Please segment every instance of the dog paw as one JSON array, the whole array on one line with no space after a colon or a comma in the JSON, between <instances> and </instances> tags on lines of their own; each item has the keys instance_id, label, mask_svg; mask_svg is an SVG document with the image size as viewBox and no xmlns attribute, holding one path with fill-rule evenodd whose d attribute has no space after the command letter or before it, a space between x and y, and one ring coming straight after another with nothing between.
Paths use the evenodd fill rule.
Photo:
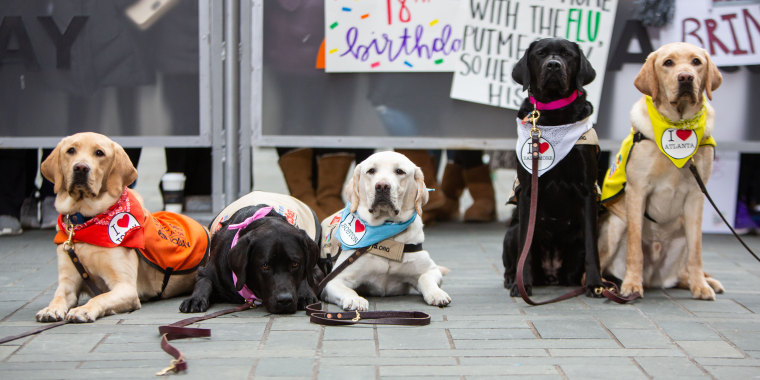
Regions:
<instances>
[{"instance_id":1,"label":"dog paw","mask_svg":"<svg viewBox=\"0 0 760 380\"><path fill-rule=\"evenodd\" d=\"M49 307L45 307L36 314L36 320L39 322L54 322L61 321L65 318L66 314L66 310L61 308Z\"/></svg>"},{"instance_id":2,"label":"dog paw","mask_svg":"<svg viewBox=\"0 0 760 380\"><path fill-rule=\"evenodd\" d=\"M451 301L451 297L444 291L442 289L438 288L424 295L424 299L427 304L434 306L439 306L441 307L449 305Z\"/></svg>"},{"instance_id":3,"label":"dog paw","mask_svg":"<svg viewBox=\"0 0 760 380\"><path fill-rule=\"evenodd\" d=\"M721 283L716 279L711 277L706 277L705 279L707 283L717 294L721 294L725 292L725 290Z\"/></svg>"},{"instance_id":4,"label":"dog paw","mask_svg":"<svg viewBox=\"0 0 760 380\"><path fill-rule=\"evenodd\" d=\"M620 288L620 292L622 296L627 297L631 295L637 291L642 298L644 297L644 292L643 287L641 282L637 283L631 283L627 281L623 281L623 282Z\"/></svg>"},{"instance_id":5,"label":"dog paw","mask_svg":"<svg viewBox=\"0 0 760 380\"><path fill-rule=\"evenodd\" d=\"M192 297L184 300L179 306L179 310L184 313L193 313L204 312L209 308L209 304L208 299L198 298L192 298Z\"/></svg>"},{"instance_id":6,"label":"dog paw","mask_svg":"<svg viewBox=\"0 0 760 380\"><path fill-rule=\"evenodd\" d=\"M369 308L369 303L366 299L357 296L357 297L346 298L342 302L341 307L345 310L350 310L367 311Z\"/></svg>"},{"instance_id":7,"label":"dog paw","mask_svg":"<svg viewBox=\"0 0 760 380\"><path fill-rule=\"evenodd\" d=\"M298 303L297 307L299 310L303 310L309 305L319 302L318 298L312 294L307 294L309 295L302 295L298 297Z\"/></svg>"},{"instance_id":8,"label":"dog paw","mask_svg":"<svg viewBox=\"0 0 760 380\"><path fill-rule=\"evenodd\" d=\"M694 299L711 300L715 300L716 296L715 297L715 292L711 286L707 282L703 280L694 286L690 286L691 293Z\"/></svg>"},{"instance_id":9,"label":"dog paw","mask_svg":"<svg viewBox=\"0 0 760 380\"><path fill-rule=\"evenodd\" d=\"M82 307L78 307L70 310L66 315L66 320L77 323L90 323L95 321L98 316L93 313L88 309L83 306Z\"/></svg>"},{"instance_id":10,"label":"dog paw","mask_svg":"<svg viewBox=\"0 0 760 380\"><path fill-rule=\"evenodd\" d=\"M513 297L521 297L518 286L515 284L511 287L510 296ZM532 296L532 285L526 285L528 284L524 285L525 291L528 296Z\"/></svg>"}]
</instances>

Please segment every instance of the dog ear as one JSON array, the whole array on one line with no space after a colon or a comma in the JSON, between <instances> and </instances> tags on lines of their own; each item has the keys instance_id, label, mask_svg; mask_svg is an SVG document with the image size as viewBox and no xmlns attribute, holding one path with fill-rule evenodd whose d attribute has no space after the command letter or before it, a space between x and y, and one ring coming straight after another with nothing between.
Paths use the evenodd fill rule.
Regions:
<instances>
[{"instance_id":1,"label":"dog ear","mask_svg":"<svg viewBox=\"0 0 760 380\"><path fill-rule=\"evenodd\" d=\"M42 175L48 180L54 184L54 193L59 193L63 186L65 181L63 175L64 171L60 166L60 153L62 140L42 163L40 170Z\"/></svg>"},{"instance_id":2,"label":"dog ear","mask_svg":"<svg viewBox=\"0 0 760 380\"><path fill-rule=\"evenodd\" d=\"M305 231L299 229L301 236L302 243L306 257L306 261L305 276L309 285L315 287L319 280L316 275L318 271L317 265L319 261L320 249L317 243L311 238L308 235Z\"/></svg>"},{"instance_id":3,"label":"dog ear","mask_svg":"<svg viewBox=\"0 0 760 380\"><path fill-rule=\"evenodd\" d=\"M722 83L722 75L719 70L717 66L713 63L707 51L703 49L704 51L706 63L706 72L703 84L705 88L706 94L709 100L712 100L712 91L716 90Z\"/></svg>"},{"instance_id":4,"label":"dog ear","mask_svg":"<svg viewBox=\"0 0 760 380\"><path fill-rule=\"evenodd\" d=\"M424 180L424 176L421 169L419 167L415 167L414 174L414 178L417 190L415 198L415 207L417 214L422 215L422 207L428 202L429 196Z\"/></svg>"},{"instance_id":5,"label":"dog ear","mask_svg":"<svg viewBox=\"0 0 760 380\"><path fill-rule=\"evenodd\" d=\"M590 62L588 60L580 47L577 43L572 43L574 44L578 54L579 63L578 68L578 72L576 76L576 84L579 91L586 85L592 82L596 78L596 73Z\"/></svg>"},{"instance_id":6,"label":"dog ear","mask_svg":"<svg viewBox=\"0 0 760 380\"><path fill-rule=\"evenodd\" d=\"M360 164L356 164L353 175L346 185L344 190L347 200L351 203L350 212L354 212L358 209L359 199L358 187L359 185L361 172L362 170Z\"/></svg>"},{"instance_id":7,"label":"dog ear","mask_svg":"<svg viewBox=\"0 0 760 380\"><path fill-rule=\"evenodd\" d=\"M523 91L528 90L530 86L530 78L531 78L528 60L528 58L537 41L533 41L520 59L513 68L512 73L512 77L515 82L523 86Z\"/></svg>"},{"instance_id":8,"label":"dog ear","mask_svg":"<svg viewBox=\"0 0 760 380\"><path fill-rule=\"evenodd\" d=\"M657 98L659 87L658 81L654 67L657 55L656 51L649 54L640 71L634 80L635 87L642 93L650 96L654 99Z\"/></svg>"},{"instance_id":9,"label":"dog ear","mask_svg":"<svg viewBox=\"0 0 760 380\"><path fill-rule=\"evenodd\" d=\"M114 156L110 172L107 177L106 187L110 195L119 196L123 191L125 186L132 184L136 179L138 174L129 157L124 150L119 144L112 142L112 147L114 154Z\"/></svg>"}]
</instances>

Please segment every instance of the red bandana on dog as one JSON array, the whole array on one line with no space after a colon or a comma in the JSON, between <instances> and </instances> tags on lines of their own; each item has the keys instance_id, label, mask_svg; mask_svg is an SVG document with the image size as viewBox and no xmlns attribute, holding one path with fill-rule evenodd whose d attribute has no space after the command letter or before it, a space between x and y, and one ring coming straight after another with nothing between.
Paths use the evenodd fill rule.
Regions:
<instances>
[{"instance_id":1,"label":"red bandana on dog","mask_svg":"<svg viewBox=\"0 0 760 380\"><path fill-rule=\"evenodd\" d=\"M105 212L96 216L82 224L74 225L75 240L103 247L114 247L121 246L133 248L145 248L145 242L144 233L142 225L145 219L143 208L132 193L125 188L118 201ZM67 226L63 215L59 215L58 224L60 230L55 238L55 244L61 244L67 240Z\"/></svg>"},{"instance_id":2,"label":"red bandana on dog","mask_svg":"<svg viewBox=\"0 0 760 380\"><path fill-rule=\"evenodd\" d=\"M208 235L203 227L199 223L184 215L162 211L151 214L145 214L144 209L132 191L126 188L119 199L110 209L79 225L74 225L74 241L110 248L119 246L137 249L141 257L163 271L169 270L174 273L194 270L208 254ZM58 221L60 229L55 237L54 244L60 244L68 240L64 218L61 214Z\"/></svg>"}]
</instances>

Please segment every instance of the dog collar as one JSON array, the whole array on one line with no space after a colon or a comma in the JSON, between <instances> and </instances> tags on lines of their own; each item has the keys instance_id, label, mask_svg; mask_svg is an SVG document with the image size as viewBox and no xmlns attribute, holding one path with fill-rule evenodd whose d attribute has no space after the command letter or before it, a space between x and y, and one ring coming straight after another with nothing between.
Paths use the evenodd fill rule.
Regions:
<instances>
[{"instance_id":1,"label":"dog collar","mask_svg":"<svg viewBox=\"0 0 760 380\"><path fill-rule=\"evenodd\" d=\"M238 230L232 240L230 248L232 248L236 246L239 236L240 231L249 225L254 221L262 218L274 209L270 206L264 207L256 211L253 216L249 217L242 222L241 223L228 225L227 230Z\"/></svg>"},{"instance_id":2,"label":"dog collar","mask_svg":"<svg viewBox=\"0 0 760 380\"><path fill-rule=\"evenodd\" d=\"M578 95L583 94L579 91L575 89L571 95L565 98L553 101L546 103L538 102L534 97L530 96L529 98L531 103L535 105L537 110L554 110L565 107L577 99Z\"/></svg>"},{"instance_id":3,"label":"dog collar","mask_svg":"<svg viewBox=\"0 0 760 380\"><path fill-rule=\"evenodd\" d=\"M392 237L406 230L415 219L417 215L416 211L407 221L399 223L391 222L387 222L377 226L371 226L364 221L355 213L350 213L350 202L342 212L340 222L337 228L336 236L341 244L342 250L356 249L370 246L384 240Z\"/></svg>"},{"instance_id":4,"label":"dog collar","mask_svg":"<svg viewBox=\"0 0 760 380\"><path fill-rule=\"evenodd\" d=\"M260 304L261 300L246 286L248 285L244 285L242 289L237 293L244 298L245 303L256 304ZM237 286L237 277L233 270L232 274L233 282L234 286Z\"/></svg>"}]
</instances>

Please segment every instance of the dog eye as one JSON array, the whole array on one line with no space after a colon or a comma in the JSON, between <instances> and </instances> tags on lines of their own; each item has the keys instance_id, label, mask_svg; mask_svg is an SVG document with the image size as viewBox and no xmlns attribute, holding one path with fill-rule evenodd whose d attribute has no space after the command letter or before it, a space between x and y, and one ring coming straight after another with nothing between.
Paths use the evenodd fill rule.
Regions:
<instances>
[{"instance_id":1,"label":"dog eye","mask_svg":"<svg viewBox=\"0 0 760 380\"><path fill-rule=\"evenodd\" d=\"M692 64L696 66L700 65L701 63L701 62L698 58L694 58L692 61Z\"/></svg>"},{"instance_id":2,"label":"dog eye","mask_svg":"<svg viewBox=\"0 0 760 380\"><path fill-rule=\"evenodd\" d=\"M406 173L405 171L399 168L395 170L395 173L398 175L405 175Z\"/></svg>"},{"instance_id":3,"label":"dog eye","mask_svg":"<svg viewBox=\"0 0 760 380\"><path fill-rule=\"evenodd\" d=\"M95 151L95 155L99 157L101 157L105 156L105 153L101 150L99 149Z\"/></svg>"},{"instance_id":4,"label":"dog eye","mask_svg":"<svg viewBox=\"0 0 760 380\"><path fill-rule=\"evenodd\" d=\"M294 269L298 269L300 265L298 262L294 262L291 264L291 268Z\"/></svg>"},{"instance_id":5,"label":"dog eye","mask_svg":"<svg viewBox=\"0 0 760 380\"><path fill-rule=\"evenodd\" d=\"M68 154L72 154L76 153L76 152L75 148L72 147L70 148L65 152Z\"/></svg>"},{"instance_id":6,"label":"dog eye","mask_svg":"<svg viewBox=\"0 0 760 380\"><path fill-rule=\"evenodd\" d=\"M367 174L375 174L376 170L373 168L371 168L367 170Z\"/></svg>"},{"instance_id":7,"label":"dog eye","mask_svg":"<svg viewBox=\"0 0 760 380\"><path fill-rule=\"evenodd\" d=\"M670 59L668 59L664 61L663 65L669 67L669 66L673 66L674 62Z\"/></svg>"},{"instance_id":8,"label":"dog eye","mask_svg":"<svg viewBox=\"0 0 760 380\"><path fill-rule=\"evenodd\" d=\"M264 271L268 271L270 268L269 264L263 264L261 267L262 270Z\"/></svg>"}]
</instances>

